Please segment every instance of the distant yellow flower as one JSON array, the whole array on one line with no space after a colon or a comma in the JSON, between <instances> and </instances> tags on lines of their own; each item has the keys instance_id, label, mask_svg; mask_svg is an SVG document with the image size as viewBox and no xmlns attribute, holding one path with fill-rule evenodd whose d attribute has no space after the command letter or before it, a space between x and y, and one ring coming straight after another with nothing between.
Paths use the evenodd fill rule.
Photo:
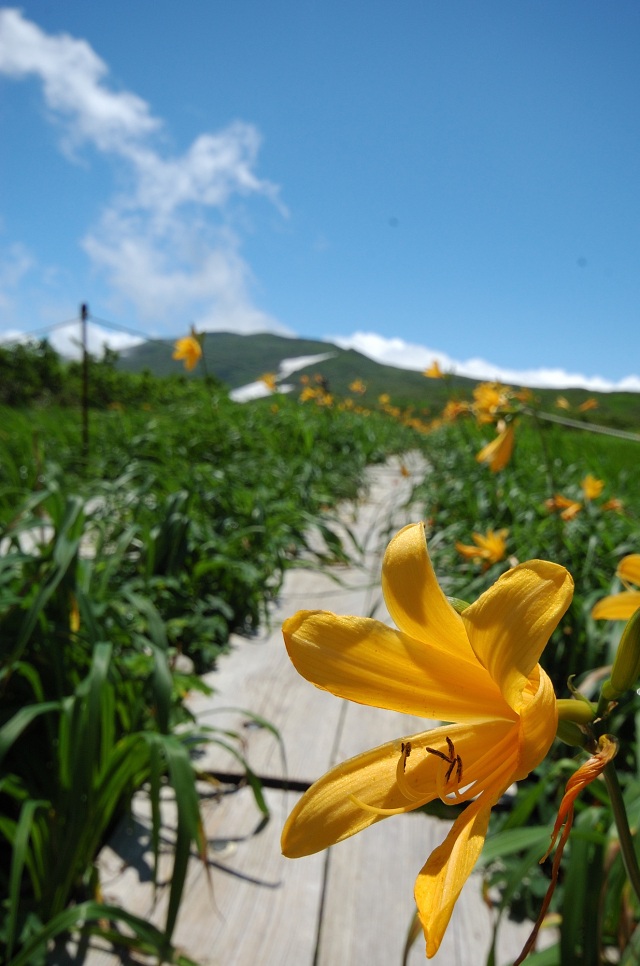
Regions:
<instances>
[{"instance_id":1,"label":"distant yellow flower","mask_svg":"<svg viewBox=\"0 0 640 966\"><path fill-rule=\"evenodd\" d=\"M429 367L424 370L423 375L428 378L440 379L445 377L443 373L437 360L434 359L432 363Z\"/></svg>"},{"instance_id":2,"label":"distant yellow flower","mask_svg":"<svg viewBox=\"0 0 640 966\"><path fill-rule=\"evenodd\" d=\"M591 474L587 474L581 483L581 486L586 500L593 500L599 496L604 488L605 483Z\"/></svg>"},{"instance_id":3,"label":"distant yellow flower","mask_svg":"<svg viewBox=\"0 0 640 966\"><path fill-rule=\"evenodd\" d=\"M276 374L270 372L262 375L260 379L264 384L271 392L275 392L277 389L277 378Z\"/></svg>"},{"instance_id":4,"label":"distant yellow flower","mask_svg":"<svg viewBox=\"0 0 640 966\"><path fill-rule=\"evenodd\" d=\"M337 765L310 788L296 804L282 832L282 851L291 858L309 855L336 844L387 816L414 810L438 798L450 806L467 803L440 846L431 854L416 880L415 897L429 957L435 956L462 888L482 851L491 810L512 783L525 778L545 757L555 737L559 709L551 681L538 662L547 641L570 603L574 582L563 567L537 559L514 567L460 614L455 611L439 587L428 553L423 524L413 524L400 531L391 541L383 560L382 585L385 602L398 630L374 619L338 615L322 611L303 611L284 622L283 633L289 656L300 674L321 689L361 704L452 723L392 741Z\"/></svg>"},{"instance_id":5,"label":"distant yellow flower","mask_svg":"<svg viewBox=\"0 0 640 966\"><path fill-rule=\"evenodd\" d=\"M505 409L509 404L510 392L507 387L499 383L491 383L487 382L478 384L473 391L474 401L474 412L479 422L495 422L501 410Z\"/></svg>"},{"instance_id":6,"label":"distant yellow flower","mask_svg":"<svg viewBox=\"0 0 640 966\"><path fill-rule=\"evenodd\" d=\"M579 412L585 412L599 408L598 407L598 401L593 397L586 400L581 404L577 407Z\"/></svg>"},{"instance_id":7,"label":"distant yellow flower","mask_svg":"<svg viewBox=\"0 0 640 966\"><path fill-rule=\"evenodd\" d=\"M570 409L570 404L566 397L562 396L558 396L555 402L555 407L566 410Z\"/></svg>"},{"instance_id":8,"label":"distant yellow flower","mask_svg":"<svg viewBox=\"0 0 640 966\"><path fill-rule=\"evenodd\" d=\"M607 511L624 512L624 504L622 500L618 498L614 497L606 501L601 505L601 511Z\"/></svg>"},{"instance_id":9,"label":"distant yellow flower","mask_svg":"<svg viewBox=\"0 0 640 966\"><path fill-rule=\"evenodd\" d=\"M628 620L640 606L640 590L632 589L640 586L640 554L630 554L621 559L616 571L616 575L621 581L626 590L616 594L610 595L602 599L593 607L591 615L595 619Z\"/></svg>"},{"instance_id":10,"label":"distant yellow flower","mask_svg":"<svg viewBox=\"0 0 640 966\"><path fill-rule=\"evenodd\" d=\"M488 529L485 536L479 533L472 533L472 539L475 545L467 545L457 542L455 546L459 553L464 557L478 562L482 561L485 568L504 559L506 552L506 541L509 531L505 528L496 531Z\"/></svg>"},{"instance_id":11,"label":"distant yellow flower","mask_svg":"<svg viewBox=\"0 0 640 966\"><path fill-rule=\"evenodd\" d=\"M202 346L193 329L191 334L176 341L173 354L173 359L183 361L186 371L192 371L202 357Z\"/></svg>"},{"instance_id":12,"label":"distant yellow flower","mask_svg":"<svg viewBox=\"0 0 640 966\"><path fill-rule=\"evenodd\" d=\"M359 394L364 394L366 391L366 385L361 379L357 378L349 385L349 390L354 393Z\"/></svg>"},{"instance_id":13,"label":"distant yellow flower","mask_svg":"<svg viewBox=\"0 0 640 966\"><path fill-rule=\"evenodd\" d=\"M573 519L582 508L582 504L579 502L558 493L544 502L549 511L559 511L562 519L567 520Z\"/></svg>"},{"instance_id":14,"label":"distant yellow flower","mask_svg":"<svg viewBox=\"0 0 640 966\"><path fill-rule=\"evenodd\" d=\"M514 423L509 423L496 438L480 450L475 457L477 461L488 465L492 472L497 472L503 469L509 462L512 455L514 443Z\"/></svg>"},{"instance_id":15,"label":"distant yellow flower","mask_svg":"<svg viewBox=\"0 0 640 966\"><path fill-rule=\"evenodd\" d=\"M382 393L378 398L378 403L382 406L388 405L390 401L390 395L387 393Z\"/></svg>"},{"instance_id":16,"label":"distant yellow flower","mask_svg":"<svg viewBox=\"0 0 640 966\"><path fill-rule=\"evenodd\" d=\"M446 421L453 421L462 415L468 414L471 408L469 403L465 401L453 400L449 400L444 407L442 414L442 418Z\"/></svg>"}]
</instances>

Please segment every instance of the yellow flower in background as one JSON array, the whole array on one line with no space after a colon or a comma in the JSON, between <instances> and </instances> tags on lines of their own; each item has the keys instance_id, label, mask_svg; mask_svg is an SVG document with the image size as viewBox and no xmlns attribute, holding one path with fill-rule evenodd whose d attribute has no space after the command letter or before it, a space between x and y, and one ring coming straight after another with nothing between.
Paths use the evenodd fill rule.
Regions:
<instances>
[{"instance_id":1,"label":"yellow flower in background","mask_svg":"<svg viewBox=\"0 0 640 966\"><path fill-rule=\"evenodd\" d=\"M443 373L437 360L434 359L432 363L429 367L424 370L423 375L428 378L440 379L445 377Z\"/></svg>"},{"instance_id":2,"label":"yellow flower in background","mask_svg":"<svg viewBox=\"0 0 640 966\"><path fill-rule=\"evenodd\" d=\"M587 474L580 484L586 500L592 500L598 497L604 489L605 483L591 474Z\"/></svg>"},{"instance_id":3,"label":"yellow flower in background","mask_svg":"<svg viewBox=\"0 0 640 966\"><path fill-rule=\"evenodd\" d=\"M608 500L601 505L601 510L606 511L613 511L623 513L624 511L624 504L622 500L618 498L613 497Z\"/></svg>"},{"instance_id":4,"label":"yellow flower in background","mask_svg":"<svg viewBox=\"0 0 640 966\"><path fill-rule=\"evenodd\" d=\"M570 404L566 397L562 396L558 396L555 402L555 406L560 409L569 410L570 408Z\"/></svg>"},{"instance_id":5,"label":"yellow flower in background","mask_svg":"<svg viewBox=\"0 0 640 966\"><path fill-rule=\"evenodd\" d=\"M508 388L499 383L487 383L479 383L473 390L474 402L474 412L479 422L495 422L500 411L504 409L509 405L510 395Z\"/></svg>"},{"instance_id":6,"label":"yellow flower in background","mask_svg":"<svg viewBox=\"0 0 640 966\"><path fill-rule=\"evenodd\" d=\"M617 594L610 595L602 599L593 607L591 615L594 619L628 620L640 606L640 590L634 588L640 587L640 554L631 554L624 557L620 562L616 570L616 575L626 589Z\"/></svg>"},{"instance_id":7,"label":"yellow flower in background","mask_svg":"<svg viewBox=\"0 0 640 966\"><path fill-rule=\"evenodd\" d=\"M572 598L573 582L565 568L545 561L532 560L512 568L461 614L456 612L440 589L427 550L423 523L407 526L391 540L383 560L382 587L386 604L397 630L377 620L303 610L283 623L284 642L298 672L317 687L362 704L453 723L387 743L338 765L311 786L295 806L282 832L282 852L292 858L312 854L345 839L387 816L414 810L438 798L450 805L468 804L419 873L414 891L429 958L437 952L457 899L482 850L492 808L512 783L522 779L544 758L555 736L558 712L551 680L537 662L545 645Z\"/></svg>"},{"instance_id":8,"label":"yellow flower in background","mask_svg":"<svg viewBox=\"0 0 640 966\"><path fill-rule=\"evenodd\" d=\"M503 469L509 462L512 455L514 443L514 424L510 423L501 431L495 439L480 450L475 457L477 461L488 465L492 472L497 472Z\"/></svg>"},{"instance_id":9,"label":"yellow flower in background","mask_svg":"<svg viewBox=\"0 0 640 966\"><path fill-rule=\"evenodd\" d=\"M277 378L276 374L270 372L262 375L260 379L264 384L271 392L275 392L277 389Z\"/></svg>"},{"instance_id":10,"label":"yellow flower in background","mask_svg":"<svg viewBox=\"0 0 640 966\"><path fill-rule=\"evenodd\" d=\"M598 407L598 401L594 398L590 398L581 403L577 408L579 412L585 412L599 408Z\"/></svg>"},{"instance_id":11,"label":"yellow flower in background","mask_svg":"<svg viewBox=\"0 0 640 966\"><path fill-rule=\"evenodd\" d=\"M349 390L354 393L359 394L364 394L366 391L366 385L361 379L357 378L349 385Z\"/></svg>"},{"instance_id":12,"label":"yellow flower in background","mask_svg":"<svg viewBox=\"0 0 640 966\"><path fill-rule=\"evenodd\" d=\"M556 494L551 498L545 501L546 508L551 512L558 511L563 520L568 520L573 519L582 508L582 504L579 502L560 494Z\"/></svg>"},{"instance_id":13,"label":"yellow flower in background","mask_svg":"<svg viewBox=\"0 0 640 966\"><path fill-rule=\"evenodd\" d=\"M504 528L496 531L488 529L485 536L479 533L472 533L472 539L475 545L466 545L456 541L456 550L466 559L483 562L485 568L504 559L506 552L506 539L509 533L508 529Z\"/></svg>"},{"instance_id":14,"label":"yellow flower in background","mask_svg":"<svg viewBox=\"0 0 640 966\"><path fill-rule=\"evenodd\" d=\"M378 403L382 406L388 405L390 402L390 395L387 393L382 393L378 398Z\"/></svg>"},{"instance_id":15,"label":"yellow flower in background","mask_svg":"<svg viewBox=\"0 0 640 966\"><path fill-rule=\"evenodd\" d=\"M191 329L191 334L176 341L174 346L173 359L183 361L186 371L192 371L202 357L202 348L201 343L195 333L195 329Z\"/></svg>"},{"instance_id":16,"label":"yellow flower in background","mask_svg":"<svg viewBox=\"0 0 640 966\"><path fill-rule=\"evenodd\" d=\"M471 407L468 401L449 400L444 407L442 414L442 418L446 421L453 421L459 417L459 416L469 414Z\"/></svg>"}]
</instances>

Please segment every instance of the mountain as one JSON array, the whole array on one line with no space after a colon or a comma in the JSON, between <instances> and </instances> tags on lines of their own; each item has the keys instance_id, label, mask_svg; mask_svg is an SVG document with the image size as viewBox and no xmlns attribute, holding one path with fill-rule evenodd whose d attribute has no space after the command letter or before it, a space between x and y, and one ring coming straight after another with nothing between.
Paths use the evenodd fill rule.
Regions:
<instances>
[{"instance_id":1,"label":"mountain","mask_svg":"<svg viewBox=\"0 0 640 966\"><path fill-rule=\"evenodd\" d=\"M206 366L200 365L190 374L185 373L183 364L172 358L174 340L149 341L124 352L119 356L118 367L126 371L139 372L146 370L157 376L184 374L188 378L202 378L205 372L217 378L232 390L258 380L265 373L277 373L283 360L322 355L329 357L308 364L292 373L284 382L297 388L301 386L301 376L322 376L336 396L352 395L348 386L356 379L362 380L368 388L360 400L364 405L373 405L381 394L387 393L395 405L410 406L436 414L451 396L470 398L477 381L459 376L448 376L444 379L428 379L421 372L381 364L351 349L346 350L325 341L280 336L270 333L243 335L227 332L211 332L204 335L204 355ZM584 415L584 420L636 430L640 424L640 393L597 393L581 389L535 389L534 393L543 408L556 413L555 400L561 394L570 402L572 411L589 398L596 396L599 408Z\"/></svg>"}]
</instances>

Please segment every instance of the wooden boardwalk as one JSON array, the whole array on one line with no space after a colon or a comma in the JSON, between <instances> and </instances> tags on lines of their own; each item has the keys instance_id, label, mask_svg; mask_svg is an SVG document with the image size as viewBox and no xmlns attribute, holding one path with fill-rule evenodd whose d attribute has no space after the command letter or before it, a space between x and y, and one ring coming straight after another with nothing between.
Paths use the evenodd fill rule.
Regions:
<instances>
[{"instance_id":1,"label":"wooden boardwalk","mask_svg":"<svg viewBox=\"0 0 640 966\"><path fill-rule=\"evenodd\" d=\"M424 720L352 704L315 688L299 676L288 660L280 629L282 620L301 608L324 608L388 620L380 594L380 558L391 534L413 518L406 505L413 478L403 475L398 459L371 470L368 498L345 510L345 523L352 527L366 550L358 564L335 571L340 580L302 568L289 572L269 629L250 639L234 638L232 650L206 678L216 692L210 697L194 694L191 707L203 723L227 727L242 734L249 765L265 782L271 820L263 827L250 789L237 783L238 764L230 754L212 743L199 764L228 779L217 789L203 788L202 806L209 849L210 884L201 862L193 858L174 939L180 949L204 966L401 966L404 942L414 912L413 880L431 850L443 839L450 824L418 814L393 817L323 853L294 861L282 858L279 842L282 825L299 793L282 787L288 780L296 789L317 779L332 765L374 745L425 728ZM100 859L103 896L161 926L164 920L170 877L170 849L163 858L160 890L153 897L145 800L141 796L135 805L134 818L121 827ZM491 912L481 898L481 878L474 874L465 888L440 950L432 962L446 966L481 966L486 960L492 929ZM95 945L81 950L70 947L68 957L50 961L50 966L71 962L102 966L140 961ZM531 926L506 923L501 930L497 964L510 964L521 949ZM235 707L263 717L280 730L287 764L273 735L250 717ZM420 935L409 955L410 966L425 962L424 943ZM404 461L415 477L423 472L420 461Z\"/></svg>"}]
</instances>

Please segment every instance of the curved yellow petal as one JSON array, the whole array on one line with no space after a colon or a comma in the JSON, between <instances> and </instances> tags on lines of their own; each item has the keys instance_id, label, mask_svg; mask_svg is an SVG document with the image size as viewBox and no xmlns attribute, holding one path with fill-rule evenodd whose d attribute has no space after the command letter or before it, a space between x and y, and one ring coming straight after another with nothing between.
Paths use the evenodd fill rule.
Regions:
<instances>
[{"instance_id":1,"label":"curved yellow petal","mask_svg":"<svg viewBox=\"0 0 640 966\"><path fill-rule=\"evenodd\" d=\"M520 708L520 749L517 769L513 777L514 781L522 780L544 759L556 736L558 717L557 702L552 682L544 670L539 665L532 674L522 694L522 704Z\"/></svg>"},{"instance_id":2,"label":"curved yellow petal","mask_svg":"<svg viewBox=\"0 0 640 966\"><path fill-rule=\"evenodd\" d=\"M573 594L573 579L564 567L547 561L533 560L518 565L504 574L477 600L466 609L461 616L466 627L472 648L480 661L498 685L506 701L516 711L520 710L522 692L551 634L569 605Z\"/></svg>"},{"instance_id":3,"label":"curved yellow petal","mask_svg":"<svg viewBox=\"0 0 640 966\"><path fill-rule=\"evenodd\" d=\"M626 620L630 618L640 606L640 591L625 591L618 594L608 596L599 601L593 608L591 614L592 618L597 619Z\"/></svg>"},{"instance_id":4,"label":"curved yellow petal","mask_svg":"<svg viewBox=\"0 0 640 966\"><path fill-rule=\"evenodd\" d=\"M467 806L452 826L444 842L432 853L417 878L414 893L420 920L425 934L427 958L431 958L437 953L456 901L482 850L486 835L491 809L511 783L510 762L505 762L502 768L498 768L494 781L478 798Z\"/></svg>"},{"instance_id":5,"label":"curved yellow petal","mask_svg":"<svg viewBox=\"0 0 640 966\"><path fill-rule=\"evenodd\" d=\"M281 841L282 851L287 857L294 858L314 853L345 839L385 817L373 809L410 811L438 797L440 787L452 795L451 804L457 804L453 791L457 786L457 772L455 766L446 780L449 762L426 750L428 746L449 755L448 737L462 763L462 787L481 782L484 789L490 776L492 782L497 761L508 758L512 767L518 751L518 724L513 722L488 722L479 724L443 726L405 738L411 745L411 753L403 759L401 740L390 742L359 755L333 768L309 788L295 806L284 827Z\"/></svg>"},{"instance_id":6,"label":"curved yellow petal","mask_svg":"<svg viewBox=\"0 0 640 966\"><path fill-rule=\"evenodd\" d=\"M372 619L337 615L324 611L301 611L283 623L283 635L290 658L300 674L315 685L336 695L359 703L432 719L461 722L488 719L512 719L513 714L487 671L476 661L452 660L450 655Z\"/></svg>"},{"instance_id":7,"label":"curved yellow petal","mask_svg":"<svg viewBox=\"0 0 640 966\"><path fill-rule=\"evenodd\" d=\"M416 639L447 651L450 659L460 657L475 663L475 658L470 646L460 616L451 606L439 585L428 553L424 523L409 524L399 531L390 542L385 553L382 566L382 588L387 608L396 626L403 632Z\"/></svg>"},{"instance_id":8,"label":"curved yellow petal","mask_svg":"<svg viewBox=\"0 0 640 966\"><path fill-rule=\"evenodd\" d=\"M281 846L284 855L291 858L312 854L345 839L378 821L383 817L361 808L349 797L352 795L369 805L379 808L411 807L411 803L397 786L396 773L400 753L400 742L394 741L366 752L338 765L313 784L298 802L287 819L282 833ZM433 795L437 794L433 783Z\"/></svg>"},{"instance_id":9,"label":"curved yellow petal","mask_svg":"<svg viewBox=\"0 0 640 966\"><path fill-rule=\"evenodd\" d=\"M616 572L621 580L640 586L640 554L631 554L624 557L619 564Z\"/></svg>"}]
</instances>

